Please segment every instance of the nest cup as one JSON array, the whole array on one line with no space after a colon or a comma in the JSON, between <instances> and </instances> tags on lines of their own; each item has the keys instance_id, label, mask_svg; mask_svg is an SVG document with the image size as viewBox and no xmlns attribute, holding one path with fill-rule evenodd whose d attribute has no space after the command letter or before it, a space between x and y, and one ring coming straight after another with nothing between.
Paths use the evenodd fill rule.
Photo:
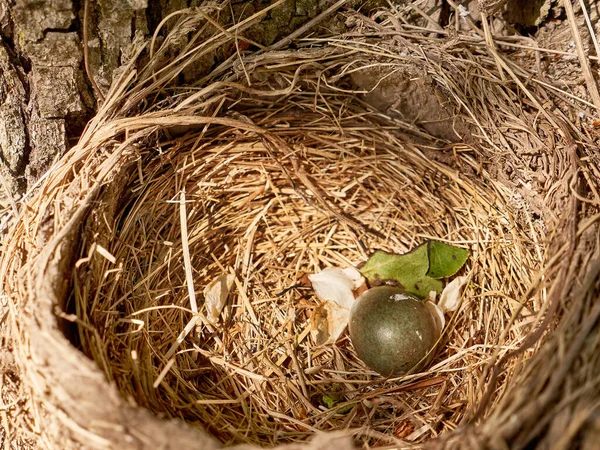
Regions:
<instances>
[{"instance_id":1,"label":"nest cup","mask_svg":"<svg viewBox=\"0 0 600 450\"><path fill-rule=\"evenodd\" d=\"M508 212L491 205L490 195L441 166L431 164L416 150L396 139L390 144L367 130L335 136L334 124L305 110L299 117L317 120L328 133L303 131L299 121L298 135L271 142L237 136L226 144L211 142L199 146L196 133L160 144L161 155L152 147L139 151L142 170L130 170L106 233L88 223L76 274L73 298L77 317L88 326L78 326L80 344L125 394L148 408L205 428L225 443L253 443L265 445L306 440L316 431L348 429L370 445L397 440L392 430L408 426L419 440L430 438L432 432L415 431L419 422L435 422L440 398L456 421L467 412L460 400L476 396L476 376L481 360L501 343L508 347L521 335L505 325L519 303L506 301L499 305L487 298L477 302L478 284L514 298L524 292L530 271L516 264L517 250L535 264L532 246L507 242L505 224L511 219ZM443 238L472 248L473 258L467 270L474 275L463 307L446 331L435 366L428 375L420 373L397 380L385 380L373 373L358 360L346 335L334 345L316 345L312 335L318 303L311 291L289 290L303 273L314 273L326 267L352 267L368 259L368 248L404 253L419 241L419 236ZM228 274L232 285L223 315L211 324L202 292L216 279L221 285ZM490 278L489 262L499 260L518 268L520 283L513 283L504 276ZM175 351L174 346L194 316L190 310L190 284L197 295L199 319ZM340 406L328 409L323 399L339 396ZM100 245L110 254L107 258L96 252ZM471 352L460 351L471 338ZM361 429L363 422L370 421L370 430ZM471 326L477 335L463 333ZM96 207L99 216L104 215L104 207ZM448 389L451 382L464 387ZM463 384L471 376L473 385Z\"/></svg>"},{"instance_id":2,"label":"nest cup","mask_svg":"<svg viewBox=\"0 0 600 450\"><path fill-rule=\"evenodd\" d=\"M20 361L35 399L51 412L44 420L44 434L51 442L132 448L167 445L191 448L239 444L266 446L306 442L322 431L324 443L341 438L340 446L399 446L461 439L471 428L456 429L459 424L479 423L475 436L491 440L502 428L504 411L510 411L512 385L525 386L533 373L526 368L537 347L526 344L551 306L549 283L561 276L547 250L567 251L562 237L545 236L553 214L532 220L505 190L489 178L494 165L480 162L489 156L485 145L449 144L410 127L362 101L350 72L369 71L374 62L366 39L347 40L354 52L317 40L295 52L267 52L245 55L235 64L227 61L195 84L174 85L173 80L190 64L212 51L207 44L190 44L184 59L173 57L173 45L180 38L173 35L149 55L149 61L139 73L127 66L80 143L51 170L42 187L29 201L28 218L16 226L5 260L8 273L29 275L2 279L12 284L24 358ZM472 254L463 272L470 278L458 310L450 316L430 368L401 378L383 379L358 360L345 333L335 344L317 345L312 336L319 301L308 291L290 289L303 273L313 273L328 267L352 267L364 262L375 248L403 254L426 239L440 239L469 249ZM231 284L223 314L210 320L205 304L205 288L215 281ZM376 62L391 76L416 70L433 86L426 62L415 55L408 65L384 58ZM212 43L230 44L231 34L214 33ZM489 93L509 91L505 85L487 80ZM191 10L172 34L199 18ZM442 41L428 44L443 57ZM454 72L438 69L438 83ZM396 42L377 42L392 53ZM567 222L551 222L559 230Z\"/></svg>"}]
</instances>

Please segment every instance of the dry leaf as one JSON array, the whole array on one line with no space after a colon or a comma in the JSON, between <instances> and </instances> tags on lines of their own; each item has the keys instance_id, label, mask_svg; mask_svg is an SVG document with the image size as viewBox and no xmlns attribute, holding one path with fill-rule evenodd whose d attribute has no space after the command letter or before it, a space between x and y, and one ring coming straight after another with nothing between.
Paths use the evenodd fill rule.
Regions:
<instances>
[{"instance_id":1,"label":"dry leaf","mask_svg":"<svg viewBox=\"0 0 600 450\"><path fill-rule=\"evenodd\" d=\"M329 339L333 343L337 341L348 324L350 315L350 309L342 307L332 302L328 302L324 305L327 310L328 329Z\"/></svg>"},{"instance_id":2,"label":"dry leaf","mask_svg":"<svg viewBox=\"0 0 600 450\"><path fill-rule=\"evenodd\" d=\"M311 330L311 334L315 343L319 345L325 344L328 340L329 336L328 313L325 307L326 303L324 303L316 307L310 319Z\"/></svg>"},{"instance_id":3,"label":"dry leaf","mask_svg":"<svg viewBox=\"0 0 600 450\"><path fill-rule=\"evenodd\" d=\"M314 340L317 345L322 345L331 342L333 343L337 341L346 327L349 321L350 310L340 306L333 302L329 301L322 304L317 307L311 319L312 335Z\"/></svg>"},{"instance_id":4,"label":"dry leaf","mask_svg":"<svg viewBox=\"0 0 600 450\"><path fill-rule=\"evenodd\" d=\"M443 310L437 305L431 301L425 301L425 305L430 312L438 329L439 334L440 336L445 326L445 319Z\"/></svg>"},{"instance_id":5,"label":"dry leaf","mask_svg":"<svg viewBox=\"0 0 600 450\"><path fill-rule=\"evenodd\" d=\"M439 300L438 305L444 313L450 311L454 311L457 309L460 302L460 293L461 289L467 282L468 276L459 276L450 282L444 289L441 295Z\"/></svg>"},{"instance_id":6,"label":"dry leaf","mask_svg":"<svg viewBox=\"0 0 600 450\"><path fill-rule=\"evenodd\" d=\"M307 275L310 281L317 297L324 302L333 302L338 305L345 308L350 309L354 301L355 297L354 291L359 290L361 286L366 283L364 277L354 268L341 269L335 268L329 268L315 274Z\"/></svg>"},{"instance_id":7,"label":"dry leaf","mask_svg":"<svg viewBox=\"0 0 600 450\"><path fill-rule=\"evenodd\" d=\"M404 419L397 425L394 431L394 436L399 439L404 439L408 436L414 432L415 428L414 424L407 419Z\"/></svg>"},{"instance_id":8,"label":"dry leaf","mask_svg":"<svg viewBox=\"0 0 600 450\"><path fill-rule=\"evenodd\" d=\"M211 323L215 323L218 319L227 300L228 295L233 285L235 275L231 274L222 274L207 285L204 290L205 304L207 314L207 318Z\"/></svg>"},{"instance_id":9,"label":"dry leaf","mask_svg":"<svg viewBox=\"0 0 600 450\"><path fill-rule=\"evenodd\" d=\"M345 275L353 281L353 291L358 291L366 287L366 279L362 275L358 269L352 268L348 268L341 270ZM355 293L355 297L357 297L356 292Z\"/></svg>"},{"instance_id":10,"label":"dry leaf","mask_svg":"<svg viewBox=\"0 0 600 450\"><path fill-rule=\"evenodd\" d=\"M312 333L315 342L319 345L329 342L336 342L348 324L351 307L356 297L366 286L365 278L354 268L342 269L333 269L326 269L319 273L307 275L317 296L324 303L316 309L311 321Z\"/></svg>"}]
</instances>

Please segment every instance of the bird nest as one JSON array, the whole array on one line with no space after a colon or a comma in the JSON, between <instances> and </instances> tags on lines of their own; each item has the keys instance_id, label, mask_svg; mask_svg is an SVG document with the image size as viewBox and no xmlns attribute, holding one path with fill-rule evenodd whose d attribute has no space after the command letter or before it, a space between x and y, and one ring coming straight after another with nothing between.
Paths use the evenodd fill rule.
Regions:
<instances>
[{"instance_id":1,"label":"bird nest","mask_svg":"<svg viewBox=\"0 0 600 450\"><path fill-rule=\"evenodd\" d=\"M540 434L533 409L515 426L533 382L540 401L550 401L542 379L557 390L568 374L556 380L554 367L574 352L572 345L556 353L560 335L572 343L588 322L573 322L588 308L590 254L595 217L579 206L589 198L581 189L591 160L580 161L571 130L558 115L540 114L537 89L526 89L530 101L523 104L522 73L482 53L482 41L448 45L445 39L413 30L400 40L368 37L387 25L353 18L360 32L335 40L307 40L296 50L237 53L195 82L182 82L182 73L202 57L233 42L232 30L216 31L210 39L180 45L190 26L206 16L203 11L189 10L162 43L138 47L79 143L49 172L41 188L33 194L4 254L2 283L11 296L23 370L34 397L51 413L39 419L50 442L82 442L90 447L170 444L191 448L200 439L208 445L243 443L270 446L307 441L320 432L342 431L361 447L457 442L464 447ZM334 343L316 343L313 335L320 302L309 289L294 289L302 275L328 268L359 267L376 248L401 254L430 238L469 248L471 256L462 272L469 278L458 309L450 315L430 367L403 377L385 378L370 370L357 357L346 333ZM436 108L463 107L464 142L445 141L370 105L362 94L376 93L380 83L399 74L420 75L422 85L446 96ZM535 155L540 167L546 164L548 179L527 194L508 174L523 173L532 160L526 150L539 142L553 142L553 152ZM210 321L204 304L207 288L225 277L231 285L224 312ZM382 76L371 89L357 87L355 74L371 72L375 66ZM501 69L516 77L512 83L487 75Z\"/></svg>"}]
</instances>

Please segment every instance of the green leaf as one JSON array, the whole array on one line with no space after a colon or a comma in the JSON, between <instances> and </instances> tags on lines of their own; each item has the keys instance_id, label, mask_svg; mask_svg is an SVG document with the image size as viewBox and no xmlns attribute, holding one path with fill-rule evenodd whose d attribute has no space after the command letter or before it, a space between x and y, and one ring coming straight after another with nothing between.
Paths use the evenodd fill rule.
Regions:
<instances>
[{"instance_id":1,"label":"green leaf","mask_svg":"<svg viewBox=\"0 0 600 450\"><path fill-rule=\"evenodd\" d=\"M425 275L429 268L429 263L427 249L427 245L420 245L408 253L401 255L389 253L379 250L374 253L360 270L362 275L371 281L379 281L394 279L399 275L406 276L410 278L419 278ZM404 285L400 280L399 282Z\"/></svg>"},{"instance_id":2,"label":"green leaf","mask_svg":"<svg viewBox=\"0 0 600 450\"><path fill-rule=\"evenodd\" d=\"M337 404L345 401L346 399L343 395L336 393L332 393L328 395L323 395L322 400L323 404L328 408L330 409L337 405Z\"/></svg>"},{"instance_id":3,"label":"green leaf","mask_svg":"<svg viewBox=\"0 0 600 450\"><path fill-rule=\"evenodd\" d=\"M350 403L343 406L339 407L336 412L339 414L346 414L352 410L355 405L356 404Z\"/></svg>"},{"instance_id":4,"label":"green leaf","mask_svg":"<svg viewBox=\"0 0 600 450\"><path fill-rule=\"evenodd\" d=\"M322 403L329 409L336 408L336 414L345 414L352 410L355 404L351 403L335 408L338 404L346 402L347 400L345 396L339 393L332 393L327 395L323 395L322 399Z\"/></svg>"},{"instance_id":5,"label":"green leaf","mask_svg":"<svg viewBox=\"0 0 600 450\"><path fill-rule=\"evenodd\" d=\"M407 253L402 255L392 254L382 251L376 251L365 264L360 271L371 283L380 283L386 281L394 281L398 286L406 291L422 297L427 297L430 291L442 292L442 281L426 276L430 265L429 261L427 243L419 246Z\"/></svg>"},{"instance_id":6,"label":"green leaf","mask_svg":"<svg viewBox=\"0 0 600 450\"><path fill-rule=\"evenodd\" d=\"M469 256L469 251L455 246L438 241L428 241L429 261L429 269L426 276L436 279L449 277L455 274L465 263Z\"/></svg>"}]
</instances>

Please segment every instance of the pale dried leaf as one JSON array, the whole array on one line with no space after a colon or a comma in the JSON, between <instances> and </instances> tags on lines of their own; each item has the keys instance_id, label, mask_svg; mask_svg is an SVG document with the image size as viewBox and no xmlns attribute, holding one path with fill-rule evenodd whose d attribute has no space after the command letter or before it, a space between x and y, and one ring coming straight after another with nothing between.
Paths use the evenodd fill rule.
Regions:
<instances>
[{"instance_id":1,"label":"pale dried leaf","mask_svg":"<svg viewBox=\"0 0 600 450\"><path fill-rule=\"evenodd\" d=\"M350 309L356 297L366 286L366 281L359 271L353 268L342 269L330 268L315 274L307 275L309 279L317 297L324 303L316 309L312 319L312 332L315 342L319 345L330 342L336 342L349 322Z\"/></svg>"},{"instance_id":2,"label":"pale dried leaf","mask_svg":"<svg viewBox=\"0 0 600 450\"><path fill-rule=\"evenodd\" d=\"M311 327L311 334L315 343L318 345L323 345L328 341L329 337L328 313L325 307L326 303L324 303L316 307L310 319Z\"/></svg>"},{"instance_id":3,"label":"pale dried leaf","mask_svg":"<svg viewBox=\"0 0 600 450\"><path fill-rule=\"evenodd\" d=\"M205 306L208 320L213 323L217 321L226 303L228 295L233 285L235 275L231 274L222 274L207 285L204 290Z\"/></svg>"},{"instance_id":4,"label":"pale dried leaf","mask_svg":"<svg viewBox=\"0 0 600 450\"><path fill-rule=\"evenodd\" d=\"M327 311L328 331L329 336L328 341L334 344L339 338L348 324L350 315L350 309L342 307L332 302L328 302L324 305Z\"/></svg>"},{"instance_id":5,"label":"pale dried leaf","mask_svg":"<svg viewBox=\"0 0 600 450\"><path fill-rule=\"evenodd\" d=\"M341 335L349 322L350 310L340 306L333 302L329 301L324 303L316 308L311 320L311 332L314 342L318 345L322 345L328 343L335 343Z\"/></svg>"},{"instance_id":6,"label":"pale dried leaf","mask_svg":"<svg viewBox=\"0 0 600 450\"><path fill-rule=\"evenodd\" d=\"M425 301L425 305L430 312L438 329L438 333L440 336L445 326L445 320L444 313L440 307L431 301Z\"/></svg>"},{"instance_id":7,"label":"pale dried leaf","mask_svg":"<svg viewBox=\"0 0 600 450\"><path fill-rule=\"evenodd\" d=\"M318 273L307 275L310 281L317 297L324 302L332 302L344 308L350 309L355 299L354 290L357 290L365 281L362 275L356 269L350 268L346 269L328 268Z\"/></svg>"},{"instance_id":8,"label":"pale dried leaf","mask_svg":"<svg viewBox=\"0 0 600 450\"><path fill-rule=\"evenodd\" d=\"M341 270L347 277L351 279L353 283L353 288L352 286L353 292L361 288L366 285L366 280L358 270L354 268L346 268Z\"/></svg>"},{"instance_id":9,"label":"pale dried leaf","mask_svg":"<svg viewBox=\"0 0 600 450\"><path fill-rule=\"evenodd\" d=\"M461 289L467 282L468 276L459 276L450 282L444 289L441 295L439 300L438 305L444 313L450 311L455 311L458 307L461 298L460 293Z\"/></svg>"}]
</instances>

